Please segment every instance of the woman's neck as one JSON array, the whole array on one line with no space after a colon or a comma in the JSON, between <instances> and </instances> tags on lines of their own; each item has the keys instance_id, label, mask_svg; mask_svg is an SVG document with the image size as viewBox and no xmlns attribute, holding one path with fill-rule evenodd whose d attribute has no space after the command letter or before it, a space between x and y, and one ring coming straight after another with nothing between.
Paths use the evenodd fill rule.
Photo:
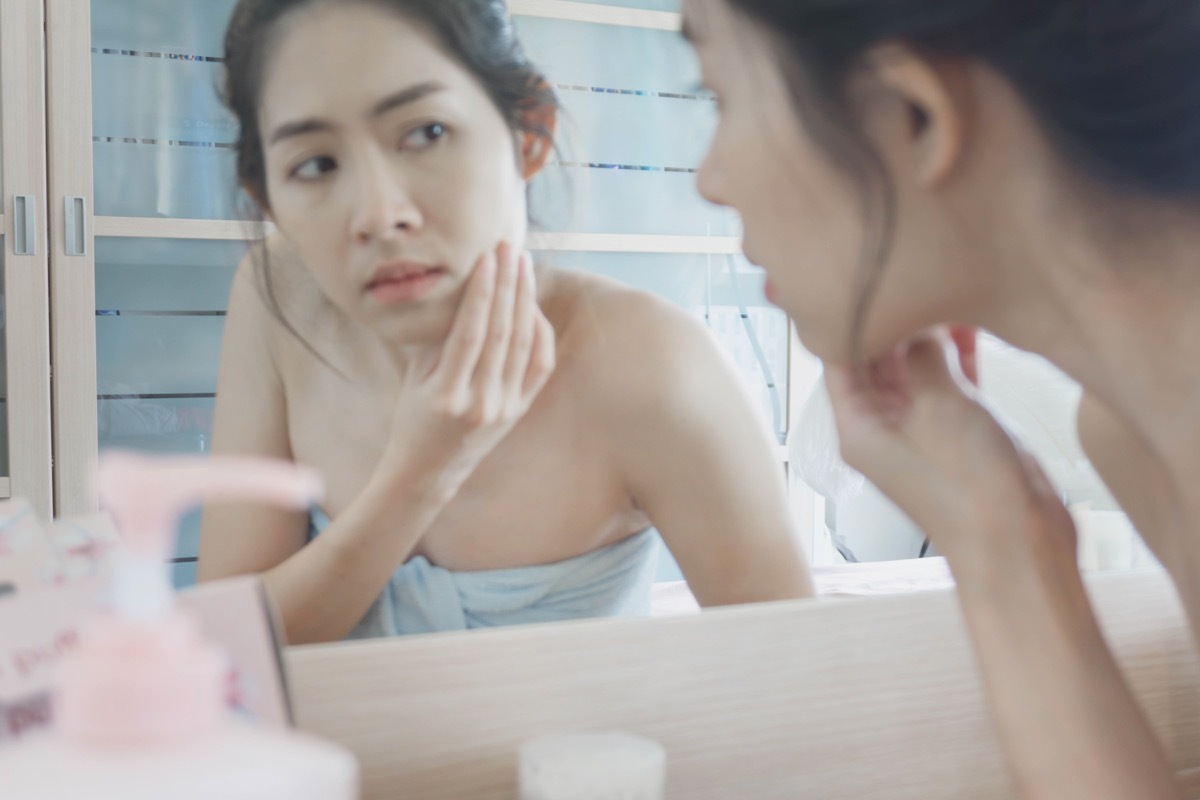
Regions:
<instances>
[{"instance_id":1,"label":"woman's neck","mask_svg":"<svg viewBox=\"0 0 1200 800\"><path fill-rule=\"evenodd\" d=\"M1115 238L1052 225L1008 257L1001 268L1013 278L1004 291L1006 302L992 302L977 315L982 326L1016 346L1042 354L1075 379L1139 435L1156 457L1175 470L1200 463L1200 218L1179 211L1166 213L1152 231L1145 223L1125 241L1106 246L1099 242Z\"/></svg>"}]
</instances>

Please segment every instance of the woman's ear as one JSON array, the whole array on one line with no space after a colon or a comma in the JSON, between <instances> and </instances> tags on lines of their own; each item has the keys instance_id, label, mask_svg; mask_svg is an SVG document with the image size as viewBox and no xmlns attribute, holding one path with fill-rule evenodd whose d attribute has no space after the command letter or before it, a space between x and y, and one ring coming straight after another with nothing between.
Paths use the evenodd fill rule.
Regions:
<instances>
[{"instance_id":1,"label":"woman's ear","mask_svg":"<svg viewBox=\"0 0 1200 800\"><path fill-rule=\"evenodd\" d=\"M938 62L903 45L888 44L877 46L868 58L877 81L896 103L888 104L890 108L902 110L902 116L893 116L893 123L887 125L889 135L901 139L895 143L908 152L914 176L924 185L934 185L944 180L960 165L965 147L968 127L964 89L956 65Z\"/></svg>"},{"instance_id":2,"label":"woman's ear","mask_svg":"<svg viewBox=\"0 0 1200 800\"><path fill-rule=\"evenodd\" d=\"M545 103L535 108L522 113L525 133L522 135L521 146L522 167L525 180L529 181L543 169L552 151L557 124L557 106L552 103Z\"/></svg>"}]
</instances>

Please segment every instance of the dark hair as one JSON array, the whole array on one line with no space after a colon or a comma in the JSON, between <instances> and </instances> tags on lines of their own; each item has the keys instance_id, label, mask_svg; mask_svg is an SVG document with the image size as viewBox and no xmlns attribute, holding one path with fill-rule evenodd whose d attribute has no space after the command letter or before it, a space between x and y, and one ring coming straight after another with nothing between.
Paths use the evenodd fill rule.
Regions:
<instances>
[{"instance_id":1,"label":"dark hair","mask_svg":"<svg viewBox=\"0 0 1200 800\"><path fill-rule=\"evenodd\" d=\"M266 184L263 145L258 116L265 68L276 43L274 37L281 21L294 12L316 5L371 5L391 11L428 31L439 46L477 80L512 131L538 135L549 145L553 134L538 122L541 116L531 112L559 106L553 87L527 58L516 37L504 0L241 0L233 11L224 42L225 70L223 100L238 120L239 132L236 148L238 182L258 204L270 208ZM297 333L285 320L272 287L265 251L258 264L260 281L270 308L290 331Z\"/></svg>"},{"instance_id":2,"label":"dark hair","mask_svg":"<svg viewBox=\"0 0 1200 800\"><path fill-rule=\"evenodd\" d=\"M264 70L274 45L273 34L282 18L295 11L319 4L366 4L384 8L423 26L432 34L439 45L474 76L512 130L537 134L549 141L551 133L538 125L530 111L558 105L556 95L542 74L530 63L518 42L504 0L241 0L234 10L225 38L225 76L224 101L239 121L240 133L236 144L238 180L258 202L269 205L263 165L263 145L257 120Z\"/></svg>"},{"instance_id":3,"label":"dark hair","mask_svg":"<svg viewBox=\"0 0 1200 800\"><path fill-rule=\"evenodd\" d=\"M880 256L886 252L892 229L891 187L880 161L853 126L846 100L846 82L871 47L888 42L904 43L923 53L981 60L1011 82L1065 160L1082 174L1119 193L1189 201L1200 200L1200 3L1195 0L725 0L737 12L758 23L773 41L796 105L813 137L842 165L853 170L867 197L872 233L855 322L855 352L859 347L865 315L878 278Z\"/></svg>"}]
</instances>

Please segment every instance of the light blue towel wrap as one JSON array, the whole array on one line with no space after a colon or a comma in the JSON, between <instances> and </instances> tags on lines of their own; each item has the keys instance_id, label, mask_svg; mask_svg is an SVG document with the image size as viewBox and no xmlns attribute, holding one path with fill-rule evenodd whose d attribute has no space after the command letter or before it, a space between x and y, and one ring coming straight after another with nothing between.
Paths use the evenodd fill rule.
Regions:
<instances>
[{"instance_id":1,"label":"light blue towel wrap","mask_svg":"<svg viewBox=\"0 0 1200 800\"><path fill-rule=\"evenodd\" d=\"M356 639L602 617L648 616L660 538L651 528L611 545L567 560L544 565L494 570L455 572L432 564L423 556L415 556L397 569L375 602L347 638ZM328 518L319 510L312 511L314 535L328 526Z\"/></svg>"}]
</instances>

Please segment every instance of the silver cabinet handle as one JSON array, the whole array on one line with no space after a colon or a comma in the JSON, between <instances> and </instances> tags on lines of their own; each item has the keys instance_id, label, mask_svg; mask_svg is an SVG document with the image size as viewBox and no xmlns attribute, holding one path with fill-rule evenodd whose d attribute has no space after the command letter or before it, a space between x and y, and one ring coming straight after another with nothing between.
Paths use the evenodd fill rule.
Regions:
<instances>
[{"instance_id":1,"label":"silver cabinet handle","mask_svg":"<svg viewBox=\"0 0 1200 800\"><path fill-rule=\"evenodd\" d=\"M64 198L65 244L66 256L85 256L87 251L87 219L85 198L78 196L68 196Z\"/></svg>"},{"instance_id":2,"label":"silver cabinet handle","mask_svg":"<svg viewBox=\"0 0 1200 800\"><path fill-rule=\"evenodd\" d=\"M37 215L36 198L32 195L14 195L14 232L13 251L14 255L36 255L37 243Z\"/></svg>"}]
</instances>

